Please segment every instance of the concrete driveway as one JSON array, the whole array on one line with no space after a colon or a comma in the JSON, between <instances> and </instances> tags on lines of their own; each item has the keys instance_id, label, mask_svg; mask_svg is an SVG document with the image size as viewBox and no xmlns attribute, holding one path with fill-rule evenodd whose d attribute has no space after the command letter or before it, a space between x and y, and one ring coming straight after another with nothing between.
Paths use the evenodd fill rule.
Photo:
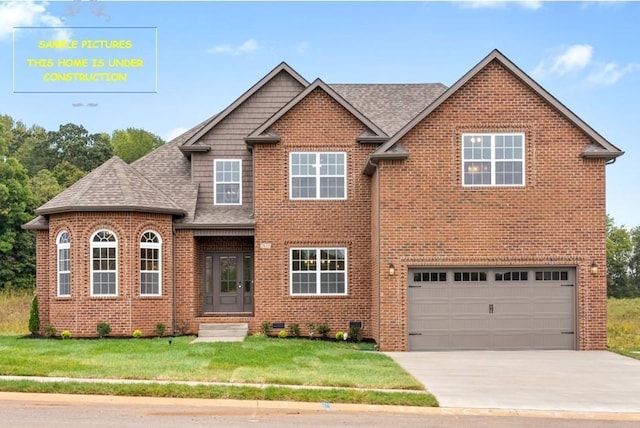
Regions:
<instances>
[{"instance_id":1,"label":"concrete driveway","mask_svg":"<svg viewBox=\"0 0 640 428\"><path fill-rule=\"evenodd\" d=\"M560 411L640 413L640 361L604 351L466 351L462 352L422 352L386 353L422 383L439 400L441 407L452 407Z\"/></svg>"}]
</instances>

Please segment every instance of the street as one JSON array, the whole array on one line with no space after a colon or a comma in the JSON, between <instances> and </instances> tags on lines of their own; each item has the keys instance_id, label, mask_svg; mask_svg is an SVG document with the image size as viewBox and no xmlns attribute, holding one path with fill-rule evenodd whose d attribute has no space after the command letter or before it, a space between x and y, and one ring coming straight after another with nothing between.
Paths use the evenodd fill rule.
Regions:
<instances>
[{"instance_id":1,"label":"street","mask_svg":"<svg viewBox=\"0 0 640 428\"><path fill-rule=\"evenodd\" d=\"M538 413L536 417L505 416L508 412L496 411L494 416L487 416L491 411L482 411L478 414L460 409L418 409L340 405L333 406L310 403L270 403L250 401L244 402L229 400L192 400L157 398L82 396L6 393L0 393L0 426L9 428L30 427L47 427L76 428L90 426L94 428L111 427L125 428L142 427L279 427L392 427L396 428L421 427L433 428L510 427L569 427L631 427L640 425L640 415L633 415L631 420L623 420L624 416L611 415L612 420L561 418L547 418Z\"/></svg>"}]
</instances>

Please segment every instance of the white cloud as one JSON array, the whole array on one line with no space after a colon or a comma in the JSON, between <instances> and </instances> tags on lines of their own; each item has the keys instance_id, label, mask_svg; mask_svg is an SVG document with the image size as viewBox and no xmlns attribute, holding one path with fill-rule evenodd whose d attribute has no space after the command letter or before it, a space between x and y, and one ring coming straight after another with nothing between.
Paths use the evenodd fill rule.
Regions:
<instances>
[{"instance_id":1,"label":"white cloud","mask_svg":"<svg viewBox=\"0 0 640 428\"><path fill-rule=\"evenodd\" d=\"M524 8L532 10L539 10L542 6L542 1L532 0L513 0L509 1L493 0L472 0L470 1L464 1L460 3L462 7L467 8L475 9L486 8L493 8L491 9L504 8L511 4L516 4Z\"/></svg>"},{"instance_id":2,"label":"white cloud","mask_svg":"<svg viewBox=\"0 0 640 428\"><path fill-rule=\"evenodd\" d=\"M640 64L628 64L624 66L611 62L603 64L599 64L589 75L586 80L587 83L593 85L605 85L605 86L614 84L627 74L635 71L640 70Z\"/></svg>"},{"instance_id":3,"label":"white cloud","mask_svg":"<svg viewBox=\"0 0 640 428\"><path fill-rule=\"evenodd\" d=\"M254 51L258 49L258 43L253 39L249 39L237 47L234 47L229 44L217 45L213 47L206 50L207 53L220 54L241 55L239 54L248 53Z\"/></svg>"},{"instance_id":4,"label":"white cloud","mask_svg":"<svg viewBox=\"0 0 640 428\"><path fill-rule=\"evenodd\" d=\"M14 27L21 26L37 26L62 27L62 23L59 17L54 16L46 12L48 2L38 2L31 0L21 0L19 1L10 1L0 2L0 39L8 38L13 33ZM66 39L70 38L71 34L70 30L66 28L57 28L55 38L58 39Z\"/></svg>"},{"instance_id":5,"label":"white cloud","mask_svg":"<svg viewBox=\"0 0 640 428\"><path fill-rule=\"evenodd\" d=\"M584 44L577 44L569 47L565 50L557 54L552 55L540 61L532 73L535 78L542 78L551 75L556 75L561 76L578 71L588 66L591 60L593 52L592 46Z\"/></svg>"},{"instance_id":6,"label":"white cloud","mask_svg":"<svg viewBox=\"0 0 640 428\"><path fill-rule=\"evenodd\" d=\"M177 127L179 128L175 128L170 131L165 135L164 140L168 142L181 135L185 132L188 131L188 128Z\"/></svg>"}]
</instances>

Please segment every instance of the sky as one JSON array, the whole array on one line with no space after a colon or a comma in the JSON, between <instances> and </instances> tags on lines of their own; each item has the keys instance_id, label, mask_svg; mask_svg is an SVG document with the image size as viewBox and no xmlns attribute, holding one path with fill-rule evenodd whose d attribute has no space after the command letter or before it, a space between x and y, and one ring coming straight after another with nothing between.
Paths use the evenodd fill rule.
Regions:
<instances>
[{"instance_id":1,"label":"sky","mask_svg":"<svg viewBox=\"0 0 640 428\"><path fill-rule=\"evenodd\" d=\"M225 108L283 60L309 81L319 77L327 83L413 83L440 82L450 86L494 49L498 49L606 139L627 153L607 168L607 211L618 225L640 226L640 153L636 136L640 135L640 2L611 2L473 1L461 2L316 2L112 1L95 0L41 1L0 1L0 114L7 114L29 126L38 125L52 131L67 123L81 124L91 133L106 132L133 127L145 129L169 140ZM127 67L89 66L82 68L47 67L46 61L30 66L27 60L86 59L90 60L137 59L143 62ZM127 81L60 82L43 80L51 73L127 75ZM39 41L128 40L133 46L100 46L55 48L38 45Z\"/></svg>"}]
</instances>

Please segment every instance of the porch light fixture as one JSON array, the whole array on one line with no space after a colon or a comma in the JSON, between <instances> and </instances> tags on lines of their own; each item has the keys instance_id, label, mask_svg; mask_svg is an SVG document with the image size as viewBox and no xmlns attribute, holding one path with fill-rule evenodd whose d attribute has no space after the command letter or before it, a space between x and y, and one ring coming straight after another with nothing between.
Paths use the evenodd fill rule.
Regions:
<instances>
[{"instance_id":1,"label":"porch light fixture","mask_svg":"<svg viewBox=\"0 0 640 428\"><path fill-rule=\"evenodd\" d=\"M590 270L590 271L592 275L596 275L598 272L598 267L596 261L594 260L591 265Z\"/></svg>"},{"instance_id":2,"label":"porch light fixture","mask_svg":"<svg viewBox=\"0 0 640 428\"><path fill-rule=\"evenodd\" d=\"M395 274L395 268L393 264L391 263L389 263L389 274L390 276L394 276Z\"/></svg>"}]
</instances>

